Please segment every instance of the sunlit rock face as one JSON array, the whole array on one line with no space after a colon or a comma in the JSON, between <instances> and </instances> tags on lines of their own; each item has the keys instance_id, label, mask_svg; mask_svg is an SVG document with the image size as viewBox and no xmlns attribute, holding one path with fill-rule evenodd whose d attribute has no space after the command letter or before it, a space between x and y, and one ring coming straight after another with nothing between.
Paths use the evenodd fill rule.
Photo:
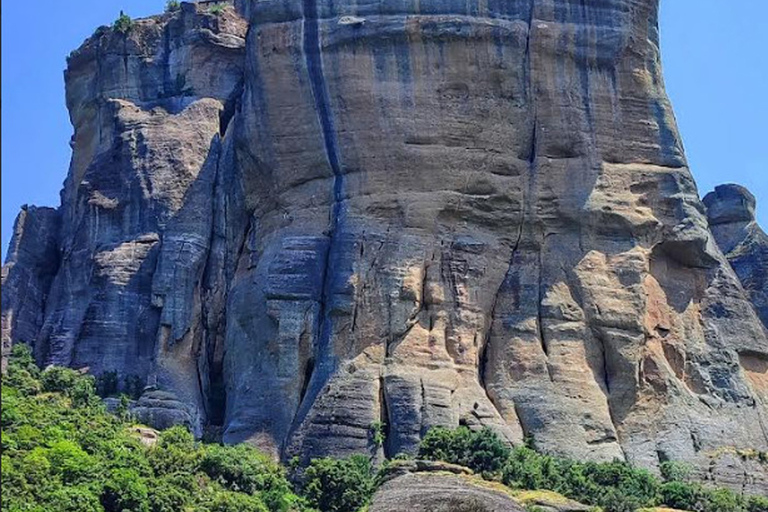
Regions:
<instances>
[{"instance_id":1,"label":"sunlit rock face","mask_svg":"<svg viewBox=\"0 0 768 512\"><path fill-rule=\"evenodd\" d=\"M239 3L218 16L186 3L180 13L140 21L127 36L107 31L90 40L69 60L68 100L75 128L73 162L62 197L58 266L34 343L40 360L138 376L148 386L140 411L194 426L221 425L225 442L249 441L285 458L367 453L380 458L413 451L431 426L490 427L514 444L531 435L541 450L582 460L627 460L653 469L667 459L688 461L723 483L765 489L764 472L744 480L745 462L724 460L725 447L768 449L764 420L768 395L768 339L750 298L712 236L706 212L689 171L660 72L656 0L388 1L265 0ZM2 318L21 307L19 299L5 300ZM379 446L372 432L380 427L387 439Z\"/></svg>"}]
</instances>

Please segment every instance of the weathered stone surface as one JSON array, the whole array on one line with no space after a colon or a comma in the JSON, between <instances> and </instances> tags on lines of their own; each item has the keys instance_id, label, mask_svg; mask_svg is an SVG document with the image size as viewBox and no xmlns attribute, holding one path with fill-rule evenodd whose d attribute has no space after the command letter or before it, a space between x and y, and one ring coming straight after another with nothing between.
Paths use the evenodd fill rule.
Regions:
<instances>
[{"instance_id":1,"label":"weathered stone surface","mask_svg":"<svg viewBox=\"0 0 768 512\"><path fill-rule=\"evenodd\" d=\"M417 469L417 462L410 465L399 464L394 467L396 476L385 481L379 488L373 498L369 508L369 512L399 512L405 510L416 512L522 512L526 510L506 492L493 488L481 480L462 475L458 467L448 465L444 467L434 464L429 467L423 464Z\"/></svg>"},{"instance_id":2,"label":"weathered stone surface","mask_svg":"<svg viewBox=\"0 0 768 512\"><path fill-rule=\"evenodd\" d=\"M583 504L567 498L555 492L543 490L538 490L534 491L515 491L514 498L528 510L533 509L542 512L592 512L595 508Z\"/></svg>"},{"instance_id":3,"label":"weathered stone surface","mask_svg":"<svg viewBox=\"0 0 768 512\"><path fill-rule=\"evenodd\" d=\"M223 207L215 192L217 182L233 171L219 172L219 158L226 157L221 143L242 88L246 22L230 8L215 16L204 7L185 3L179 12L138 20L126 35L104 27L69 56L66 74L67 102L74 128L72 161L57 215L62 219L58 236L53 284L35 314L45 316L34 337L23 340L33 344L40 362L86 367L95 374L116 370L122 387L130 379L169 391L184 405L183 419L200 432L208 410L203 388L208 386L205 369L209 356L204 346L201 283L213 238L213 209ZM36 268L16 270L19 265L8 270L9 279ZM11 335L15 340L24 335L17 327ZM12 293L4 281L3 294Z\"/></svg>"},{"instance_id":4,"label":"weathered stone surface","mask_svg":"<svg viewBox=\"0 0 768 512\"><path fill-rule=\"evenodd\" d=\"M72 163L62 196L57 268L43 309L29 315L39 360L135 376L149 387L139 402L153 421L221 425L225 442L249 441L285 458L366 453L378 459L413 450L432 426L490 427L514 444L529 434L545 452L585 460L628 460L651 469L668 459L687 461L706 473L713 453L727 445L737 449L768 449L765 419L768 394L768 338L749 298L761 285L742 284L709 232L724 220L703 206L685 159L660 72L656 0L366 1L268 0L240 3L215 16L205 5L183 4L180 12L138 21L126 36L102 29L69 59L67 99L75 129ZM7 273L26 272L36 284L46 280L33 260ZM737 486L744 476L727 469L724 479ZM384 425L385 443L374 442L374 425Z\"/></svg>"},{"instance_id":5,"label":"weathered stone surface","mask_svg":"<svg viewBox=\"0 0 768 512\"><path fill-rule=\"evenodd\" d=\"M2 371L5 371L7 356L13 344L20 343L34 343L43 324L45 309L45 305L52 281L57 272L59 261L59 241L60 219L58 211L54 209L25 206L17 217L12 238L5 262L2 268L2 308L0 320L2 343Z\"/></svg>"},{"instance_id":6,"label":"weathered stone surface","mask_svg":"<svg viewBox=\"0 0 768 512\"><path fill-rule=\"evenodd\" d=\"M732 266L748 294L764 325L768 328L768 236L757 223L755 215L756 203L755 197L746 189L737 185L721 185L705 197L704 202L707 207L710 226L718 244Z\"/></svg>"}]
</instances>

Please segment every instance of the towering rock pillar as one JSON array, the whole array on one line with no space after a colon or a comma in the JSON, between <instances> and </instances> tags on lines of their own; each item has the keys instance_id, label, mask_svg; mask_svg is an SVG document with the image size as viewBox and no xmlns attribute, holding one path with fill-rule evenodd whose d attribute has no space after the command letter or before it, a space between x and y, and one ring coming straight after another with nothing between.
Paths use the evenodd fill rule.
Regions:
<instances>
[{"instance_id":1,"label":"towering rock pillar","mask_svg":"<svg viewBox=\"0 0 768 512\"><path fill-rule=\"evenodd\" d=\"M768 236L757 223L755 215L756 205L755 197L746 189L740 186L731 184L719 186L704 198L704 202L707 207L710 226L717 242L741 281L757 311L764 325L768 328Z\"/></svg>"},{"instance_id":2,"label":"towering rock pillar","mask_svg":"<svg viewBox=\"0 0 768 512\"><path fill-rule=\"evenodd\" d=\"M73 160L62 197L56 266L43 311L25 313L9 339L21 340L20 324L33 333L40 360L136 376L147 388L136 409L157 424L221 425L225 442L248 441L285 458L366 453L378 458L414 451L425 432L435 426L489 427L514 444L530 435L545 452L581 459L626 460L652 469L669 459L686 461L728 484L768 488L760 470L720 457L737 449L767 450L768 338L746 291L716 243L685 158L659 65L658 0L268 0L239 2L222 10L184 3L180 12L138 21L126 35L102 29L69 59L67 99L75 129ZM18 259L5 280L25 269L35 291L48 287L37 261ZM709 208L717 234L721 219Z\"/></svg>"}]
</instances>

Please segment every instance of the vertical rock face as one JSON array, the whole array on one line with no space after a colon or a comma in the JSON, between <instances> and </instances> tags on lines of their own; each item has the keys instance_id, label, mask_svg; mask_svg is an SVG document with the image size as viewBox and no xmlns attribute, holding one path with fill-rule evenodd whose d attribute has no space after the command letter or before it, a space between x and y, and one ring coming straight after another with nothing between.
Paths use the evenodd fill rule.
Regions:
<instances>
[{"instance_id":1,"label":"vertical rock face","mask_svg":"<svg viewBox=\"0 0 768 512\"><path fill-rule=\"evenodd\" d=\"M217 17L203 5L182 4L182 12L139 21L126 36L102 30L69 59L67 98L75 129L72 165L62 194L59 262L34 343L40 360L138 376L148 387L139 408L151 417L222 425L226 442L250 441L283 457L367 452L379 458L413 450L431 426L489 426L515 444L528 434L548 453L593 460L625 459L650 468L670 458L706 467L723 447L766 449L768 339L745 290L711 236L706 213L688 168L660 73L656 0L387 1L264 0L230 7ZM743 478L724 465L710 475L740 485ZM385 443L377 445L371 431L384 424ZM24 268L44 282L33 261ZM31 342L12 330L9 340ZM758 474L748 485L766 485Z\"/></svg>"},{"instance_id":2,"label":"vertical rock face","mask_svg":"<svg viewBox=\"0 0 768 512\"><path fill-rule=\"evenodd\" d=\"M716 241L737 274L755 307L764 325L768 328L768 236L757 223L755 215L756 203L755 197L746 189L737 185L721 185L705 197L704 202L708 210L709 222Z\"/></svg>"},{"instance_id":3,"label":"vertical rock face","mask_svg":"<svg viewBox=\"0 0 768 512\"><path fill-rule=\"evenodd\" d=\"M221 149L220 139L242 86L246 22L229 9L217 17L189 3L178 13L137 21L125 35L104 27L69 56L66 74L67 103L74 128L72 161L56 218L62 218L55 257L47 257L36 287L44 289L45 303L40 302L36 315L45 317L33 338L27 337L28 323L7 333L10 340L33 343L40 363L88 367L96 375L116 370L122 387L133 381L171 391L190 407L189 421L199 428L206 415L201 391L198 359L206 356L202 351L201 279L211 241L214 195ZM3 327L6 323L6 294L19 312L33 303L3 282ZM44 262L23 265L20 257L8 271L8 280L30 281L17 275L35 272Z\"/></svg>"},{"instance_id":4,"label":"vertical rock face","mask_svg":"<svg viewBox=\"0 0 768 512\"><path fill-rule=\"evenodd\" d=\"M2 371L4 372L8 353L14 343L34 343L40 331L44 319L45 305L52 281L58 268L60 217L55 209L24 206L17 218L6 261L2 268L2 312L0 329L2 329Z\"/></svg>"}]
</instances>

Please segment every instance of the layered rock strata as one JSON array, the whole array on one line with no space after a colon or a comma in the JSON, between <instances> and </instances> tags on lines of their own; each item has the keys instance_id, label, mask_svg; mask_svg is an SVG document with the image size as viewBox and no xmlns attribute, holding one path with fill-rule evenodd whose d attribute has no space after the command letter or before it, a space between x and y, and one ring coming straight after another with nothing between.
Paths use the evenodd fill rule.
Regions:
<instances>
[{"instance_id":1,"label":"layered rock strata","mask_svg":"<svg viewBox=\"0 0 768 512\"><path fill-rule=\"evenodd\" d=\"M72 162L56 217L62 224L51 247L3 272L3 326L12 324L7 341L32 343L39 360L138 378L146 387L144 414L162 424L166 420L222 426L226 442L249 441L282 457L367 453L380 458L413 451L431 426L490 427L514 444L529 435L543 451L579 459L628 461L652 468L669 459L686 461L734 485L766 485L760 476L746 483L742 467L707 470L723 448L767 450L768 338L748 293L716 244L684 155L660 69L656 0L374 1L264 0L212 12L207 4L182 4L182 11L136 22L127 35L101 29L68 59L67 98L75 131ZM22 281L45 306L33 307L9 283Z\"/></svg>"}]
</instances>

